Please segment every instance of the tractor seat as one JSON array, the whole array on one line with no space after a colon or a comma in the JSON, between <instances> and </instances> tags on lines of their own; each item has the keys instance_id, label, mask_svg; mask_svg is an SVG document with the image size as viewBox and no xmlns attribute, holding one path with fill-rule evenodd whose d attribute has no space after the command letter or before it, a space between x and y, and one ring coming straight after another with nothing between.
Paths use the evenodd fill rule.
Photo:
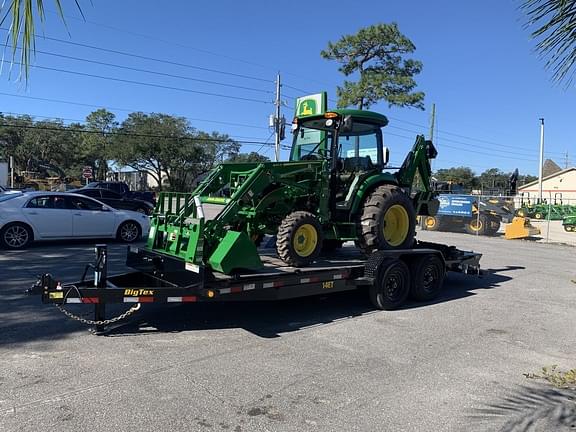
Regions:
<instances>
[{"instance_id":1,"label":"tractor seat","mask_svg":"<svg viewBox=\"0 0 576 432\"><path fill-rule=\"evenodd\" d=\"M370 170L374 168L374 166L369 156L362 156L364 157L359 157L343 158L343 171L346 172L362 171L366 171Z\"/></svg>"}]
</instances>

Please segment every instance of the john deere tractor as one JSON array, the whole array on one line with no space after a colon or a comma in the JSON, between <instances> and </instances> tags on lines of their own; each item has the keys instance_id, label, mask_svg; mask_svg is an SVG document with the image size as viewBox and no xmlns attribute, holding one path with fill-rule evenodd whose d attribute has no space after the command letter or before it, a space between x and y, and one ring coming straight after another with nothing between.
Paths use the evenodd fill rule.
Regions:
<instances>
[{"instance_id":1,"label":"john deere tractor","mask_svg":"<svg viewBox=\"0 0 576 432\"><path fill-rule=\"evenodd\" d=\"M407 249L414 245L416 215L436 215L438 202L430 188L430 159L438 155L431 141L419 136L401 166L386 173L388 151L383 147L382 129L388 122L386 117L375 112L339 109L323 113L296 117L293 124L293 142L289 162L243 163L225 163L218 166L190 193L165 193L160 196L153 219L147 249L183 259L190 270L204 269L229 274L242 270L255 270L263 266L257 250L258 243L266 234L276 236L276 248L279 256L287 265L296 267L309 265L324 250L336 249L346 241L353 241L367 254L379 249ZM417 171L424 189L413 193L412 184Z\"/></svg>"}]
</instances>

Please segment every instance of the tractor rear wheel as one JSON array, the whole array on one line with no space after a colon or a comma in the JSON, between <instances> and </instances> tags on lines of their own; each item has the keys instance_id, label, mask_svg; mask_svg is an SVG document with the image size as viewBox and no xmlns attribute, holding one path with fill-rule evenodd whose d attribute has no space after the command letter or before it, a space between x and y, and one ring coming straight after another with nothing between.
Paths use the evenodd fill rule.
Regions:
<instances>
[{"instance_id":1,"label":"tractor rear wheel","mask_svg":"<svg viewBox=\"0 0 576 432\"><path fill-rule=\"evenodd\" d=\"M375 250L404 249L409 248L413 245L415 236L416 214L410 197L399 187L392 185L383 185L376 188L365 201L359 218L357 246L367 254Z\"/></svg>"},{"instance_id":2,"label":"tractor rear wheel","mask_svg":"<svg viewBox=\"0 0 576 432\"><path fill-rule=\"evenodd\" d=\"M299 267L306 266L318 257L322 247L323 237L322 228L317 218L311 213L303 211L296 211L285 217L278 230L276 245L279 257L287 264L294 267Z\"/></svg>"}]
</instances>

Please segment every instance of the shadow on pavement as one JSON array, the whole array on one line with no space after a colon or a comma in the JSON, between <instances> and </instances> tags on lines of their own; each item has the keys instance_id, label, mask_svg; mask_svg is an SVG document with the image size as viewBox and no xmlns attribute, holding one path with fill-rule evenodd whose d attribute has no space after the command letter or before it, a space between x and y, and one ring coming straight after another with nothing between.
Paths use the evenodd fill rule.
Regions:
<instances>
[{"instance_id":1,"label":"shadow on pavement","mask_svg":"<svg viewBox=\"0 0 576 432\"><path fill-rule=\"evenodd\" d=\"M509 392L507 396L498 401L477 409L471 416L473 420L480 423L493 424L494 420L501 419L505 421L504 426L498 431L503 432L551 432L572 431L576 430L576 389L558 389L545 385L533 386L521 386Z\"/></svg>"},{"instance_id":2,"label":"shadow on pavement","mask_svg":"<svg viewBox=\"0 0 576 432\"><path fill-rule=\"evenodd\" d=\"M0 250L0 346L19 344L35 341L53 340L66 337L71 333L86 330L86 326L78 322L67 319L55 306L42 304L39 296L26 296L25 291L34 283L39 275L49 272L62 281L71 282L79 280L86 264L94 262L94 245L104 243L103 241L55 242L38 244L26 250L18 251ZM125 271L126 245L118 243L109 243L109 263L111 272ZM92 309L78 306L70 310L91 318ZM111 313L115 313L111 307Z\"/></svg>"},{"instance_id":3,"label":"shadow on pavement","mask_svg":"<svg viewBox=\"0 0 576 432\"><path fill-rule=\"evenodd\" d=\"M143 334L154 332L176 332L217 329L242 328L263 338L274 338L286 333L317 325L323 325L373 313L396 313L392 311L379 312L369 301L367 291L363 290L272 302L246 302L206 303L171 305L146 305L134 320L110 330L106 335L113 336ZM445 281L444 289L440 297L431 302L409 302L402 310L424 307L433 304L446 302L474 295L475 290L497 288L512 277L501 273L522 269L524 267L507 267L500 269L488 270L484 277L476 277L472 275L450 274Z\"/></svg>"}]
</instances>

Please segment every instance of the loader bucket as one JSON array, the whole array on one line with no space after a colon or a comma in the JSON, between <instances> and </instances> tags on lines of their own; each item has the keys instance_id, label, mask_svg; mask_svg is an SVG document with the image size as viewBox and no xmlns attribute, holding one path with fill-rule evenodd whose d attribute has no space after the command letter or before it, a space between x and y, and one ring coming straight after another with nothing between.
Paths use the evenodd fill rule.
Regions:
<instances>
[{"instance_id":1,"label":"loader bucket","mask_svg":"<svg viewBox=\"0 0 576 432\"><path fill-rule=\"evenodd\" d=\"M251 241L246 233L234 231L228 231L208 260L212 269L225 274L229 274L236 270L242 269L245 270L257 270L262 268L262 263L257 251L256 245Z\"/></svg>"},{"instance_id":2,"label":"loader bucket","mask_svg":"<svg viewBox=\"0 0 576 432\"><path fill-rule=\"evenodd\" d=\"M530 224L530 219L527 217L514 217L511 223L507 224L505 227L505 239L518 239L527 238L536 235L540 235L540 230Z\"/></svg>"}]
</instances>

